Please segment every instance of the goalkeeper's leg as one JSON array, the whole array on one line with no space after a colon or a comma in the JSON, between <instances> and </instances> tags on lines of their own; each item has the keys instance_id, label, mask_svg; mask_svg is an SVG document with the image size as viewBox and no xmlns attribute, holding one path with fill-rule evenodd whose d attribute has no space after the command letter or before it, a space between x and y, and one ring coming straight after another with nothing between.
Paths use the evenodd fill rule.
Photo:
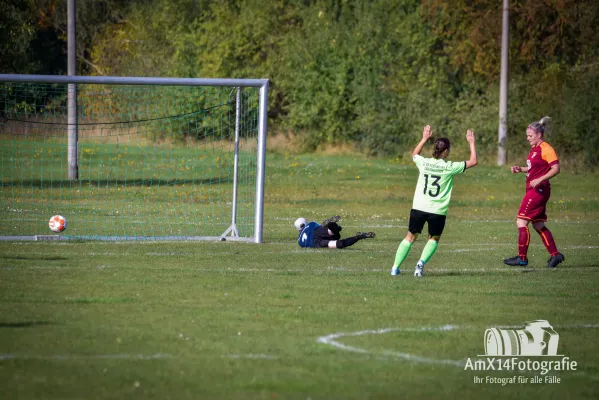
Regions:
<instances>
[{"instance_id":1,"label":"goalkeeper's leg","mask_svg":"<svg viewBox=\"0 0 599 400\"><path fill-rule=\"evenodd\" d=\"M323 222L322 224L323 226L327 226L330 223L334 223L338 222L341 218L340 216L333 216Z\"/></svg>"},{"instance_id":2,"label":"goalkeeper's leg","mask_svg":"<svg viewBox=\"0 0 599 400\"><path fill-rule=\"evenodd\" d=\"M374 238L375 236L374 232L362 233L358 232L358 234L354 236L346 238L347 239L336 240L335 243L335 247L339 249L346 248L344 247L349 247L361 240L368 238Z\"/></svg>"},{"instance_id":3,"label":"goalkeeper's leg","mask_svg":"<svg viewBox=\"0 0 599 400\"><path fill-rule=\"evenodd\" d=\"M332 236L336 236L335 239L340 239L340 232L342 231L342 227L335 222L329 222L329 223L325 225L323 225L327 227L329 231Z\"/></svg>"}]
</instances>

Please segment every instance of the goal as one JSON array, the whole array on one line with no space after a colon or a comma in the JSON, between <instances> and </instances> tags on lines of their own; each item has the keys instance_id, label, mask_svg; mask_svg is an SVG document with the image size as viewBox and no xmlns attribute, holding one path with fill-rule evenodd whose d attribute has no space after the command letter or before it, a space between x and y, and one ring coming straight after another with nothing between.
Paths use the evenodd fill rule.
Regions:
<instances>
[{"instance_id":1,"label":"goal","mask_svg":"<svg viewBox=\"0 0 599 400\"><path fill-rule=\"evenodd\" d=\"M262 243L265 153L266 146L268 79L212 79L46 76L0 74L0 168L2 180L0 195L0 239L11 240L72 239L91 240L232 240ZM68 229L60 235L52 235L48 227L48 219L58 213L68 220Z\"/></svg>"}]
</instances>

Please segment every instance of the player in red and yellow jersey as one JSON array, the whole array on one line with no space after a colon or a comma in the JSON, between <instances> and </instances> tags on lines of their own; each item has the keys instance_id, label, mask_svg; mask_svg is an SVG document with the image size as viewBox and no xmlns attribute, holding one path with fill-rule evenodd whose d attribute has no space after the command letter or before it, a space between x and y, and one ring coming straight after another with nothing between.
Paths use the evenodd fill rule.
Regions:
<instances>
[{"instance_id":1,"label":"player in red and yellow jersey","mask_svg":"<svg viewBox=\"0 0 599 400\"><path fill-rule=\"evenodd\" d=\"M505 264L510 265L524 266L528 265L527 253L530 239L528 225L531 221L534 228L540 236L550 255L547 266L553 268L564 261L566 257L558 251L551 232L544 224L547 220L546 205L550 197L551 192L550 179L557 175L560 171L559 161L555 151L544 139L544 134L549 117L544 117L540 121L531 123L527 129L527 139L531 146L531 150L527 158L526 167L516 166L511 167L512 173L526 172L526 193L523 199L517 215L518 239L518 256L503 260Z\"/></svg>"}]
</instances>

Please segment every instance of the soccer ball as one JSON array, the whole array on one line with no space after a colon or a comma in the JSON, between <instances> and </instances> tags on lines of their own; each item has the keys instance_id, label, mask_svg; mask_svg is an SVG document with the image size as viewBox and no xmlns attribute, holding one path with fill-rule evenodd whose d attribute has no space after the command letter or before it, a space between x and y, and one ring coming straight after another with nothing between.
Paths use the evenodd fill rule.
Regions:
<instances>
[{"instance_id":1,"label":"soccer ball","mask_svg":"<svg viewBox=\"0 0 599 400\"><path fill-rule=\"evenodd\" d=\"M62 216L60 215L55 215L50 218L49 223L49 227L53 232L60 233L64 231L67 227L67 223L66 219Z\"/></svg>"}]
</instances>

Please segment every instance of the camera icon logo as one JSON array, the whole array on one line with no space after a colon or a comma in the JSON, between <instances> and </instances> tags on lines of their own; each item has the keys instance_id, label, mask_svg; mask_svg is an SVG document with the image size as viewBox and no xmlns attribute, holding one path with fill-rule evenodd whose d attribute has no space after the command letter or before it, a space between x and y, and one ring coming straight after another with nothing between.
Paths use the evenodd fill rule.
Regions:
<instances>
[{"instance_id":1,"label":"camera icon logo","mask_svg":"<svg viewBox=\"0 0 599 400\"><path fill-rule=\"evenodd\" d=\"M557 355L559 336L547 320L537 320L533 321L525 322L523 329L513 329L491 328L485 330L484 337L485 354L489 356L553 356Z\"/></svg>"}]
</instances>

